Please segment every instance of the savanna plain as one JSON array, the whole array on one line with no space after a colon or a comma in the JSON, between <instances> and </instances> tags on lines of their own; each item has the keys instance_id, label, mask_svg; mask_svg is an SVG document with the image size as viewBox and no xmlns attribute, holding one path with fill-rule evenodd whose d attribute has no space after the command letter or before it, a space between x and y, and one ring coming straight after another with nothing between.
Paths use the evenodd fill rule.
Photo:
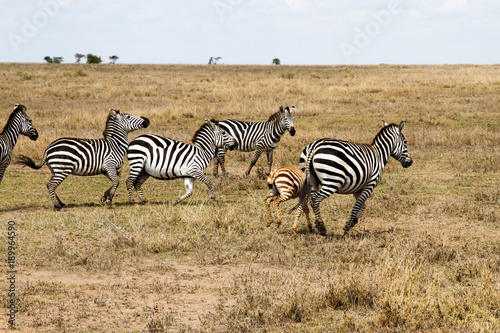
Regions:
<instances>
[{"instance_id":1,"label":"savanna plain","mask_svg":"<svg viewBox=\"0 0 500 333\"><path fill-rule=\"evenodd\" d=\"M36 142L21 136L13 155L29 155L38 163L49 143L60 137L101 138L109 108L150 118L151 126L130 134L130 140L147 132L189 143L193 134L207 118L264 121L281 106L295 106L295 137L285 133L275 150L273 167L284 166L297 167L302 149L312 141L327 137L370 144L383 122L407 121L405 133L414 162L407 170L392 158L384 170L383 179L370 198L361 220L345 237L342 230L354 203L353 196L334 195L320 204L327 229L326 237L310 232L302 216L295 236L291 229L294 215L287 211L296 203L295 199L282 204L283 225L269 227L263 199L267 194L266 156L262 156L248 178L242 177L253 154L233 150L226 155L227 179L213 177L213 162L205 173L213 181L217 202L212 201L205 185L196 180L193 196L175 207L170 203L185 192L182 180L161 181L150 178L142 187L150 204L129 206L125 183L129 169L127 161L121 171L120 182L112 207L102 206L99 200L111 183L105 176L85 177L69 176L58 189L59 196L68 205L65 212L54 211L46 187L51 174L46 166L37 171L11 163L0 186L1 256L0 330L9 330L7 283L7 221L16 222L16 330L26 332L500 332L500 66L451 65L443 66L206 66L174 65L0 64L0 124L5 124L16 102L25 105L40 135Z\"/></svg>"}]
</instances>

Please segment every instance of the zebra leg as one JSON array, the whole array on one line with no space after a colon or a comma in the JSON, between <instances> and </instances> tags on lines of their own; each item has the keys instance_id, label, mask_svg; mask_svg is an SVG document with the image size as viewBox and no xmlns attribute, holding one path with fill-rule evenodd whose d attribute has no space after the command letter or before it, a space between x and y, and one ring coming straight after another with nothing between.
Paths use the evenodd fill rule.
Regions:
<instances>
[{"instance_id":1,"label":"zebra leg","mask_svg":"<svg viewBox=\"0 0 500 333\"><path fill-rule=\"evenodd\" d=\"M143 192L141 188L142 185L149 177L148 173L142 172L139 177L135 180L134 184L133 184L138 194L140 199L143 204L147 203L148 201L143 193Z\"/></svg>"},{"instance_id":2,"label":"zebra leg","mask_svg":"<svg viewBox=\"0 0 500 333\"><path fill-rule=\"evenodd\" d=\"M214 161L214 165L213 176L216 178L218 178L218 173L219 157L218 159L219 150L216 148L213 161Z\"/></svg>"},{"instance_id":3,"label":"zebra leg","mask_svg":"<svg viewBox=\"0 0 500 333\"><path fill-rule=\"evenodd\" d=\"M315 215L316 219L315 223L318 231L322 236L326 236L326 229L323 222L320 211L319 206L322 200L328 197L337 191L337 188L334 188L324 185L319 192L313 192L311 195L311 206Z\"/></svg>"},{"instance_id":4,"label":"zebra leg","mask_svg":"<svg viewBox=\"0 0 500 333\"><path fill-rule=\"evenodd\" d=\"M253 156L248 169L245 173L244 175L247 176L249 176L251 170L258 160L261 154L263 153L264 149L261 147L257 147L257 148ZM269 174L270 172L272 170L269 170Z\"/></svg>"},{"instance_id":5,"label":"zebra leg","mask_svg":"<svg viewBox=\"0 0 500 333\"><path fill-rule=\"evenodd\" d=\"M185 199L192 195L194 182L194 178L190 177L185 177L184 180L186 191L186 193L182 196L174 201L173 203L174 207L176 205Z\"/></svg>"},{"instance_id":6,"label":"zebra leg","mask_svg":"<svg viewBox=\"0 0 500 333\"><path fill-rule=\"evenodd\" d=\"M292 227L294 233L296 236L296 229L298 221L303 211L302 206L299 206L297 209L297 211L293 226ZM307 207L307 202L306 205L305 207Z\"/></svg>"},{"instance_id":7,"label":"zebra leg","mask_svg":"<svg viewBox=\"0 0 500 333\"><path fill-rule=\"evenodd\" d=\"M213 173L214 177L218 177L218 166L220 165L223 177L227 179L228 175L225 169L225 164L224 166L225 160L225 156L226 150L222 148L217 148L214 159L214 171Z\"/></svg>"},{"instance_id":8,"label":"zebra leg","mask_svg":"<svg viewBox=\"0 0 500 333\"><path fill-rule=\"evenodd\" d=\"M8 162L6 163L2 163L0 166L0 183L1 183L6 169L9 164Z\"/></svg>"},{"instance_id":9,"label":"zebra leg","mask_svg":"<svg viewBox=\"0 0 500 333\"><path fill-rule=\"evenodd\" d=\"M365 188L362 192L355 193L354 195L356 199L356 200L355 204L351 213L351 215L344 228L344 235L348 233L348 231L358 223L359 218L364 210L365 206L365 202L371 194L373 190L373 188L371 187L367 187L369 188Z\"/></svg>"},{"instance_id":10,"label":"zebra leg","mask_svg":"<svg viewBox=\"0 0 500 333\"><path fill-rule=\"evenodd\" d=\"M132 188L136 179L135 180L131 174L127 179L126 182L127 191L129 199L129 203L131 204L135 204L135 200L134 200Z\"/></svg>"},{"instance_id":11,"label":"zebra leg","mask_svg":"<svg viewBox=\"0 0 500 333\"><path fill-rule=\"evenodd\" d=\"M105 174L113 183L113 185L106 191L101 199L101 202L105 202L107 205L111 205L112 201L113 198L117 188L119 185L119 181L116 168L117 167L114 166L110 167L106 167L105 169L106 173Z\"/></svg>"},{"instance_id":12,"label":"zebra leg","mask_svg":"<svg viewBox=\"0 0 500 333\"><path fill-rule=\"evenodd\" d=\"M288 200L292 197L292 193L288 192L289 191L285 191L279 195L274 197L274 201L276 209L278 227L280 226L282 222L281 215L280 211L279 206L280 203Z\"/></svg>"},{"instance_id":13,"label":"zebra leg","mask_svg":"<svg viewBox=\"0 0 500 333\"><path fill-rule=\"evenodd\" d=\"M56 188L62 183L62 181L71 173L69 172L60 174L57 175L53 174L47 185L46 184L48 190L55 209L58 210L64 210L65 205L59 198L55 192Z\"/></svg>"},{"instance_id":14,"label":"zebra leg","mask_svg":"<svg viewBox=\"0 0 500 333\"><path fill-rule=\"evenodd\" d=\"M271 211L270 207L270 203L273 198L272 195L267 195L264 200L265 202L266 208L268 215L268 223L267 227L270 227L273 222L272 212Z\"/></svg>"},{"instance_id":15,"label":"zebra leg","mask_svg":"<svg viewBox=\"0 0 500 333\"><path fill-rule=\"evenodd\" d=\"M269 175L271 173L273 160L273 150L275 149L271 149L267 151L267 155L268 169L267 174Z\"/></svg>"},{"instance_id":16,"label":"zebra leg","mask_svg":"<svg viewBox=\"0 0 500 333\"><path fill-rule=\"evenodd\" d=\"M306 205L304 207L304 212L306 216L307 224L310 231L311 232L313 232L313 227L311 223L311 221L309 215L309 208L306 203Z\"/></svg>"}]
</instances>

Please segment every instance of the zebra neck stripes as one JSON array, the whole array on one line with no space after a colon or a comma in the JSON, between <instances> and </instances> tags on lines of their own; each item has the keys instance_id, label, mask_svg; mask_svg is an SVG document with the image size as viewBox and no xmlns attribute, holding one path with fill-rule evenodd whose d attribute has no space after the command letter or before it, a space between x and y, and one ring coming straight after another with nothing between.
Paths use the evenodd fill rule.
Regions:
<instances>
[{"instance_id":1,"label":"zebra neck stripes","mask_svg":"<svg viewBox=\"0 0 500 333\"><path fill-rule=\"evenodd\" d=\"M22 105L17 104L11 113L7 122L3 129L2 133L0 135L0 184L2 180L6 169L9 164L10 164L12 156L12 152L16 144L20 134L28 136L32 140L37 140L38 136L38 133L31 120L26 112L26 108Z\"/></svg>"}]
</instances>

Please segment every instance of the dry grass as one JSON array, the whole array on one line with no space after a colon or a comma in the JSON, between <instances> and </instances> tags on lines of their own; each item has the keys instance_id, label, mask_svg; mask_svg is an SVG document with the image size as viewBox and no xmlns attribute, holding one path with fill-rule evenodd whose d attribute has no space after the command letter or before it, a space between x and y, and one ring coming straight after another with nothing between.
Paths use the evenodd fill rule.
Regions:
<instances>
[{"instance_id":1,"label":"dry grass","mask_svg":"<svg viewBox=\"0 0 500 333\"><path fill-rule=\"evenodd\" d=\"M340 235L354 202L352 197L336 195L321 203L328 233L326 237L310 234L303 217L296 237L291 230L293 214L284 214L284 226L268 228L263 200L266 194L265 158L261 158L249 178L242 178L252 154L233 151L227 154L228 180L213 180L218 202L213 204L204 185L197 181L193 196L181 205L172 207L170 203L185 191L181 180L162 182L151 179L142 186L151 204L130 207L124 185L129 166L123 168L113 208L102 207L98 201L110 183L104 176L86 178L71 176L57 189L63 201L70 205L66 212L54 212L45 186L50 174L46 167L38 171L9 166L0 188L0 214L3 221L15 220L18 228L17 320L20 331L251 332L391 332L414 331L437 332L491 332L500 331L500 171L500 114L500 66L197 66L0 64L0 111L5 122L15 103L24 103L41 136L36 143L22 137L13 152L40 159L47 144L62 136L100 137L109 107L150 118L152 126L132 134L154 133L187 142L205 118L264 120L281 105L296 105L296 137L285 135L275 151L274 166L296 166L302 148L322 136L369 143L381 125L381 118L390 123L407 119L406 135L415 165L405 170L393 160L387 165L382 183L376 188L358 225L344 238ZM2 291L0 302L4 308L9 298ZM6 253L7 241L0 242L0 253ZM283 213L295 203L284 203ZM8 327L0 320L0 330ZM206 170L210 179L213 166Z\"/></svg>"}]
</instances>

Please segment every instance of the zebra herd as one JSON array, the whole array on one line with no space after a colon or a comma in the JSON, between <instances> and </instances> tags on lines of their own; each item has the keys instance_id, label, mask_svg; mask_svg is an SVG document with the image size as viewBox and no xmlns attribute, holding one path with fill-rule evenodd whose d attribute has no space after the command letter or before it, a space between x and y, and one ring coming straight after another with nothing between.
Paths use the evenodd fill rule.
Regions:
<instances>
[{"instance_id":1,"label":"zebra herd","mask_svg":"<svg viewBox=\"0 0 500 333\"><path fill-rule=\"evenodd\" d=\"M192 140L193 144L188 144L168 138L147 134L128 142L128 133L149 126L150 122L147 118L123 113L110 109L102 139L60 138L50 144L45 151L41 162L37 165L29 156L19 156L18 163L38 170L46 163L52 174L47 187L55 209L63 211L65 206L55 192L58 185L71 174L85 176L103 174L114 183L104 194L101 200L110 206L119 183L118 172L127 154L130 165L130 174L126 183L130 203L134 205L133 187L142 203L148 202L140 186L150 177L166 180L184 177L186 193L174 201L174 205L189 197L193 191L194 178L202 181L209 189L211 198L216 199L211 182L204 174L209 163L213 158L215 166L213 174L217 178L219 164L225 178L227 174L224 164L226 150L256 151L246 172L247 177L263 151L267 153L269 195L264 199L268 215L268 226L273 223L269 202L274 200L279 226L282 222L278 204L292 198L300 197L298 204L291 209L297 211L292 229L295 233L298 219L304 211L309 229L313 230L309 217L309 203L314 212L316 228L321 235L325 235L326 231L319 207L322 200L335 193L353 194L356 200L351 215L344 228L345 234L356 224L364 209L366 201L381 180L383 170L391 155L406 168L413 164L403 132L405 125L403 120L399 125L383 123L383 127L375 137L372 144L362 144L326 138L315 141L306 146L300 156L300 169L283 167L272 170L273 151L287 130L292 137L295 133L294 120L294 107L282 107L265 122L250 122L227 119L222 121L206 120L195 133ZM11 159L12 151L20 133L34 140L38 139L38 133L27 114L24 106L17 104L0 136L0 182Z\"/></svg>"}]
</instances>

